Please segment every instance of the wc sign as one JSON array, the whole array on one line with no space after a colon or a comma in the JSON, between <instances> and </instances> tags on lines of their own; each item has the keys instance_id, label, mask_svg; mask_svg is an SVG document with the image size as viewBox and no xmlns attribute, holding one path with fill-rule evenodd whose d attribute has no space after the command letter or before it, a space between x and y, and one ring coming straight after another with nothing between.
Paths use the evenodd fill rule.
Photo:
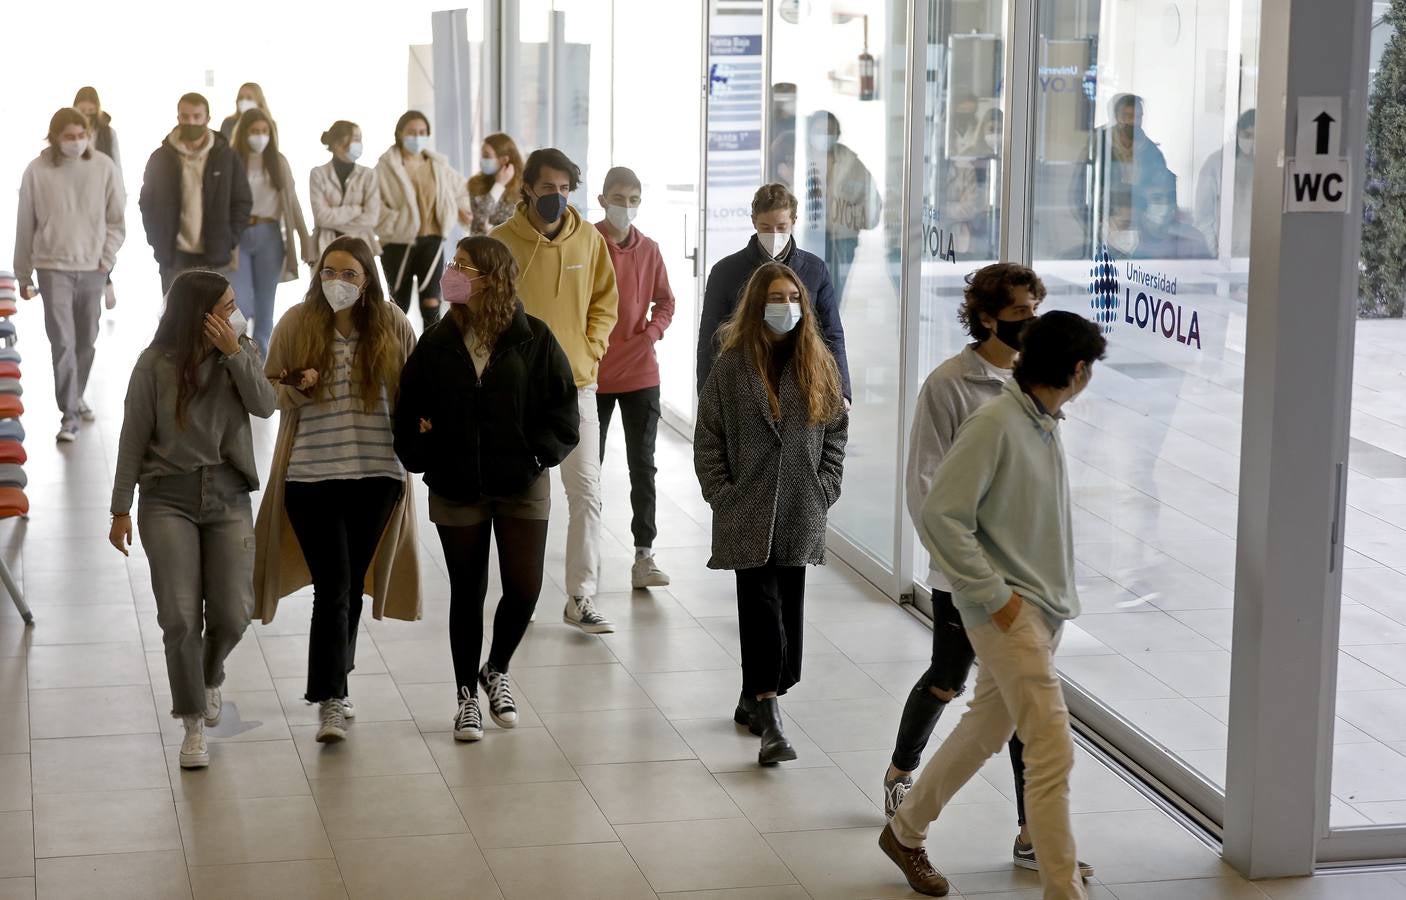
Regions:
<instances>
[{"instance_id":1,"label":"wc sign","mask_svg":"<svg viewBox=\"0 0 1406 900\"><path fill-rule=\"evenodd\" d=\"M1311 212L1347 212L1350 193L1349 159L1341 156L1342 97L1300 97L1298 101L1294 158L1286 159L1285 174L1284 212L1288 213Z\"/></svg>"}]
</instances>

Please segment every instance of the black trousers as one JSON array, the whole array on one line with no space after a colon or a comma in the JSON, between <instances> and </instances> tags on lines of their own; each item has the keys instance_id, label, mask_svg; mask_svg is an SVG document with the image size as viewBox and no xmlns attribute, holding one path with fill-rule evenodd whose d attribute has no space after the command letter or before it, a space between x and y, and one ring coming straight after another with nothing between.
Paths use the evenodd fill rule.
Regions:
<instances>
[{"instance_id":1,"label":"black trousers","mask_svg":"<svg viewBox=\"0 0 1406 900\"><path fill-rule=\"evenodd\" d=\"M482 653L484 609L488 584L490 537L496 533L503 594L496 612L488 662L497 671L507 673L512 656L525 635L542 587L548 520L498 517L471 526L437 526L445 555L451 588L450 641L457 686L475 688Z\"/></svg>"},{"instance_id":2,"label":"black trousers","mask_svg":"<svg viewBox=\"0 0 1406 900\"><path fill-rule=\"evenodd\" d=\"M615 406L619 404L625 438L626 454L631 486L632 532L636 548L651 548L657 534L656 519L657 500L655 454L658 426L661 417L660 388L656 386L626 393L597 395L601 442L600 453L604 462L608 433Z\"/></svg>"},{"instance_id":3,"label":"black trousers","mask_svg":"<svg viewBox=\"0 0 1406 900\"><path fill-rule=\"evenodd\" d=\"M288 482L285 486L285 507L312 577L314 594L305 700L315 702L347 697L347 676L354 668L356 639L363 605L362 586L385 527L403 489L402 481L390 478L365 478L307 482Z\"/></svg>"},{"instance_id":4,"label":"black trousers","mask_svg":"<svg viewBox=\"0 0 1406 900\"><path fill-rule=\"evenodd\" d=\"M802 659L803 615L805 584L805 568L769 564L763 567L736 570L736 575L744 693L753 696L773 692L782 696L800 680Z\"/></svg>"},{"instance_id":5,"label":"black trousers","mask_svg":"<svg viewBox=\"0 0 1406 900\"><path fill-rule=\"evenodd\" d=\"M960 695L964 690L975 656L961 619L949 592L935 590L931 593L934 612L932 659L929 666L911 690L903 711L891 761L896 769L910 772L916 770L933 731L948 702L931 694L932 688ZM1023 744L1014 734L1009 743L1019 823L1025 825Z\"/></svg>"},{"instance_id":6,"label":"black trousers","mask_svg":"<svg viewBox=\"0 0 1406 900\"><path fill-rule=\"evenodd\" d=\"M384 244L382 255L382 264L392 298L403 311L408 313L414 284L418 282L420 311L426 328L438 320L441 314L440 283L445 264L443 256L444 237L436 235L417 237L413 244ZM434 305L427 306L427 301L433 301Z\"/></svg>"}]
</instances>

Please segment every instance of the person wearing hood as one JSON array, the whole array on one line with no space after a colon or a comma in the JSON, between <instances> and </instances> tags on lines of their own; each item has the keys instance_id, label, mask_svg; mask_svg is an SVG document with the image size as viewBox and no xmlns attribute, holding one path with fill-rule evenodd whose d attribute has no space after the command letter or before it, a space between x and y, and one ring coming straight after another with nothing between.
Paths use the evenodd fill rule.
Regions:
<instances>
[{"instance_id":1,"label":"person wearing hood","mask_svg":"<svg viewBox=\"0 0 1406 900\"><path fill-rule=\"evenodd\" d=\"M613 263L619 295L618 318L600 368L597 397L601 424L600 454L603 462L611 419L618 404L621 416L631 485L632 529L636 552L630 579L634 590L666 586L671 582L654 559L652 548L656 534L655 442L661 414L660 375L655 347L672 320L675 303L659 246L632 224L641 204L642 185L637 175L628 168L618 167L608 170L599 200L607 215L595 226L603 235Z\"/></svg>"},{"instance_id":2,"label":"person wearing hood","mask_svg":"<svg viewBox=\"0 0 1406 900\"><path fill-rule=\"evenodd\" d=\"M798 200L784 185L773 183L760 187L752 200L751 219L756 232L744 248L718 261L709 274L706 284L697 345L697 381L694 390L701 392L719 352L719 331L735 310L742 292L754 271L768 262L780 262L791 268L804 284L813 305L818 327L839 368L843 393L847 404L852 398L843 327L829 271L821 258L798 247L792 235L797 221Z\"/></svg>"},{"instance_id":3,"label":"person wearing hood","mask_svg":"<svg viewBox=\"0 0 1406 900\"><path fill-rule=\"evenodd\" d=\"M375 231L379 221L381 206L377 174L375 170L357 163L363 153L362 130L355 122L337 119L321 136L321 141L332 155L332 159L311 171L309 192L314 222L314 253L320 256L333 241L342 236L357 237L364 241L376 256L382 253Z\"/></svg>"},{"instance_id":4,"label":"person wearing hood","mask_svg":"<svg viewBox=\"0 0 1406 900\"><path fill-rule=\"evenodd\" d=\"M395 144L380 157L376 168L381 208L377 231L383 249L382 264L393 300L408 314L412 293L418 286L419 306L425 329L437 322L441 312L440 281L444 270L444 241L457 224L467 227L472 223L472 207L466 180L450 166L446 157L429 150L430 126L426 115L413 109L401 115L395 129Z\"/></svg>"},{"instance_id":5,"label":"person wearing hood","mask_svg":"<svg viewBox=\"0 0 1406 900\"><path fill-rule=\"evenodd\" d=\"M112 118L108 113L102 110L98 93L94 87L84 86L76 92L73 106L88 119L94 149L112 159L117 168L119 183L122 183L121 161L117 133L111 124ZM116 296L109 268L104 288L105 308L112 309L116 304Z\"/></svg>"},{"instance_id":6,"label":"person wearing hood","mask_svg":"<svg viewBox=\"0 0 1406 900\"><path fill-rule=\"evenodd\" d=\"M613 633L613 624L594 607L599 585L601 518L600 420L596 393L601 363L617 320L619 299L615 271L605 237L568 204L568 195L580 186L580 168L557 148L536 149L527 159L523 172L522 201L511 218L490 233L508 247L519 265L518 292L527 313L546 322L572 364L580 415L580 442L561 464L561 477L568 500L568 527L565 569L567 597L563 620L588 633Z\"/></svg>"},{"instance_id":7,"label":"person wearing hood","mask_svg":"<svg viewBox=\"0 0 1406 900\"><path fill-rule=\"evenodd\" d=\"M54 113L48 128L48 147L26 168L20 184L13 265L21 296L30 299L37 292L30 279L37 269L38 293L43 296L45 327L51 347L56 402L62 418L58 442L76 441L81 421L91 421L93 414L82 398L94 360L103 285L125 236L125 194L114 161L92 149L88 119L75 109L65 108Z\"/></svg>"},{"instance_id":8,"label":"person wearing hood","mask_svg":"<svg viewBox=\"0 0 1406 900\"><path fill-rule=\"evenodd\" d=\"M160 270L162 289L166 293L179 273L194 268L228 269L250 216L252 197L242 160L225 138L209 129L209 100L197 93L188 93L178 100L178 125L148 159L138 200L146 236Z\"/></svg>"}]
</instances>

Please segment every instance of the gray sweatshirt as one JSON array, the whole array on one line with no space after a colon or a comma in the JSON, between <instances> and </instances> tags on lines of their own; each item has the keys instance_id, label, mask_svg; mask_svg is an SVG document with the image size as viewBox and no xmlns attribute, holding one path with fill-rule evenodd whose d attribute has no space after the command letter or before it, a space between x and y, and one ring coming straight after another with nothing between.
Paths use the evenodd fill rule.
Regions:
<instances>
[{"instance_id":1,"label":"gray sweatshirt","mask_svg":"<svg viewBox=\"0 0 1406 900\"><path fill-rule=\"evenodd\" d=\"M26 169L20 185L13 270L20 283L29 283L34 269L74 272L88 272L112 268L116 253L125 240L125 196L120 173L110 157L91 149L89 158L69 158L57 153L58 164L53 163L56 151L45 150Z\"/></svg>"},{"instance_id":2,"label":"gray sweatshirt","mask_svg":"<svg viewBox=\"0 0 1406 900\"><path fill-rule=\"evenodd\" d=\"M983 623L1008 603L1013 591L1039 607L1054 624L1078 616L1080 609L1075 583L1070 494L1058 419L1042 411L1014 380L1006 382L999 396L968 417L938 470L935 487L923 507L920 534L927 548L953 585L954 604L968 626Z\"/></svg>"},{"instance_id":3,"label":"gray sweatshirt","mask_svg":"<svg viewBox=\"0 0 1406 900\"><path fill-rule=\"evenodd\" d=\"M975 350L973 343L935 368L921 387L912 423L905 481L907 509L915 527L922 532L921 513L940 464L952 445L959 428L976 409L999 394L1011 373L986 362ZM932 589L951 592L951 584L934 560L930 565L928 584Z\"/></svg>"},{"instance_id":4,"label":"gray sweatshirt","mask_svg":"<svg viewBox=\"0 0 1406 900\"><path fill-rule=\"evenodd\" d=\"M117 515L131 510L135 485L150 477L191 473L202 467L230 464L245 476L251 492L260 487L252 441L250 414L267 419L277 407L275 390L264 374L257 348L248 338L241 338L241 352L229 358L214 349L201 361L196 378L205 387L187 400L184 428L175 419L179 372L169 355L157 347L148 347L140 356L133 371L125 401L125 413L119 444L111 512Z\"/></svg>"}]
</instances>

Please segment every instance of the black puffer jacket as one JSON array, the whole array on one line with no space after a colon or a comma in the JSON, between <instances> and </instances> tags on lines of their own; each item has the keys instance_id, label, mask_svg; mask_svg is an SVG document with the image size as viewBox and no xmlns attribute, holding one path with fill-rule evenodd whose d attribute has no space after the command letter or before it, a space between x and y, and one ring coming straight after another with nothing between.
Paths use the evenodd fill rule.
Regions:
<instances>
[{"instance_id":1,"label":"black puffer jacket","mask_svg":"<svg viewBox=\"0 0 1406 900\"><path fill-rule=\"evenodd\" d=\"M239 156L222 136L216 133L204 168L202 196L202 235L205 264L219 269L228 266L243 230L247 227L252 206L252 197L244 166ZM168 139L149 157L139 197L139 206L148 242L159 265L168 266L175 261L182 206L181 157Z\"/></svg>"},{"instance_id":2,"label":"black puffer jacket","mask_svg":"<svg viewBox=\"0 0 1406 900\"><path fill-rule=\"evenodd\" d=\"M424 334L403 369L394 420L394 444L397 455L409 472L423 472L426 485L436 494L454 502L470 503L487 497L510 497L522 494L545 469L558 465L579 442L579 415L574 377L567 357L545 323L524 313L520 303L510 324L498 340L481 377L476 372L463 335L453 316L447 316ZM429 420L432 428L422 434L419 420Z\"/></svg>"}]
</instances>

